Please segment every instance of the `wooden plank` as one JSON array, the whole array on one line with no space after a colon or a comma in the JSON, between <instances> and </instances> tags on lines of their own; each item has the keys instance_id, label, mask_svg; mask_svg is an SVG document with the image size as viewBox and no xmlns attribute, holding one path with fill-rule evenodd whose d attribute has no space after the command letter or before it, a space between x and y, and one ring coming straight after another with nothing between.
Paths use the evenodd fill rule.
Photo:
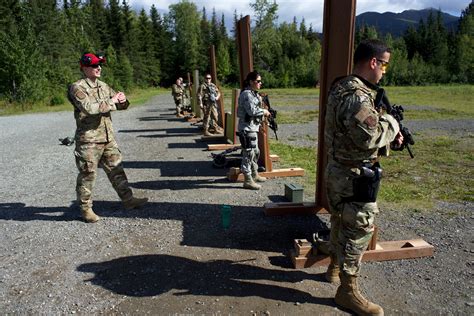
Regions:
<instances>
[{"instance_id":1,"label":"wooden plank","mask_svg":"<svg viewBox=\"0 0 474 316\"><path fill-rule=\"evenodd\" d=\"M295 203L291 202L279 202L275 203L264 203L264 210L265 214L269 216L292 215L301 215L324 214L328 214L327 210L321 207L316 205L316 203L312 202Z\"/></svg>"},{"instance_id":2,"label":"wooden plank","mask_svg":"<svg viewBox=\"0 0 474 316\"><path fill-rule=\"evenodd\" d=\"M240 142L239 144L209 144L207 145L207 149L208 151L225 150L238 146L240 146Z\"/></svg>"},{"instance_id":3,"label":"wooden plank","mask_svg":"<svg viewBox=\"0 0 474 316\"><path fill-rule=\"evenodd\" d=\"M269 178L285 177L300 176L304 176L304 169L300 168L288 168L286 169L275 169L269 172L260 172L259 175ZM227 175L228 180L234 182L239 181L243 181L244 177L242 173L240 173L236 175L234 171L229 171ZM235 168L233 169L237 169L239 168Z\"/></svg>"},{"instance_id":4,"label":"wooden plank","mask_svg":"<svg viewBox=\"0 0 474 316\"><path fill-rule=\"evenodd\" d=\"M223 134L214 134L210 136L208 136L202 135L201 138L202 141L209 140L215 141L220 140L222 140L224 138Z\"/></svg>"},{"instance_id":5,"label":"wooden plank","mask_svg":"<svg viewBox=\"0 0 474 316\"><path fill-rule=\"evenodd\" d=\"M415 239L413 240L388 241L378 242L374 250L368 250L363 253L362 261L385 261L392 260L409 259L434 256L434 247L422 239ZM290 250L290 256L295 268L305 268L315 266L321 266L328 265L330 261L329 256L322 254L313 255L311 251L305 255L298 256L296 250Z\"/></svg>"},{"instance_id":6,"label":"wooden plank","mask_svg":"<svg viewBox=\"0 0 474 316\"><path fill-rule=\"evenodd\" d=\"M312 250L312 244L305 239L296 239L294 243L296 256L308 256Z\"/></svg>"},{"instance_id":7,"label":"wooden plank","mask_svg":"<svg viewBox=\"0 0 474 316\"><path fill-rule=\"evenodd\" d=\"M278 155L274 154L270 154L269 157L272 162L278 162L280 161L280 157Z\"/></svg>"},{"instance_id":8,"label":"wooden plank","mask_svg":"<svg viewBox=\"0 0 474 316\"><path fill-rule=\"evenodd\" d=\"M299 269L307 268L315 266L325 266L329 265L330 261L330 257L328 256L321 256L323 255L315 256L296 256L296 254L295 250L291 250L290 252L290 256L293 263L294 268Z\"/></svg>"},{"instance_id":9,"label":"wooden plank","mask_svg":"<svg viewBox=\"0 0 474 316\"><path fill-rule=\"evenodd\" d=\"M376 249L378 233L378 228L375 224L374 227L374 231L370 243L369 241L368 250L374 250Z\"/></svg>"}]
</instances>

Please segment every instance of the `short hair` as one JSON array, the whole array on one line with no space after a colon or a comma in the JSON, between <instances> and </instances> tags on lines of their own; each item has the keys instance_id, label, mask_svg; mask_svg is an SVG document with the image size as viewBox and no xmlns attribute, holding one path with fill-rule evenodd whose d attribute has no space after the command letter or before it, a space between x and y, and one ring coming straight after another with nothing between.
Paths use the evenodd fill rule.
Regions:
<instances>
[{"instance_id":1,"label":"short hair","mask_svg":"<svg viewBox=\"0 0 474 316\"><path fill-rule=\"evenodd\" d=\"M358 45L354 54L354 64L357 64L361 62L367 61L375 57L380 57L386 52L391 52L390 48L383 42L379 40L375 39L368 40L364 40Z\"/></svg>"}]
</instances>

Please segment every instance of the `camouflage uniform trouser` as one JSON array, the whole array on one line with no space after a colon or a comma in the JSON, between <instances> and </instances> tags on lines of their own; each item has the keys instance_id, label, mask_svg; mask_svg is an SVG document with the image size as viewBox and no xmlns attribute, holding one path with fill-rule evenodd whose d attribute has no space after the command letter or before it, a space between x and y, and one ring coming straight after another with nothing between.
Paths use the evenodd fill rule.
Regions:
<instances>
[{"instance_id":1,"label":"camouflage uniform trouser","mask_svg":"<svg viewBox=\"0 0 474 316\"><path fill-rule=\"evenodd\" d=\"M331 252L336 255L340 269L349 275L357 276L360 271L361 261L363 253L367 248L373 234L375 216L379 211L376 202L348 202L343 199L353 195L353 186L352 181L355 175L349 167L343 166L335 162L329 162L326 169L326 174L327 194L329 205L330 220L331 224L330 243Z\"/></svg>"},{"instance_id":2,"label":"camouflage uniform trouser","mask_svg":"<svg viewBox=\"0 0 474 316\"><path fill-rule=\"evenodd\" d=\"M83 143L77 142L75 150L76 165L79 172L77 179L76 190L78 203L82 209L92 208L92 192L96 178L98 166L102 167L119 196L122 201L129 200L132 196L132 192L129 186L127 178L122 165L122 157L116 141L105 143Z\"/></svg>"},{"instance_id":3,"label":"camouflage uniform trouser","mask_svg":"<svg viewBox=\"0 0 474 316\"><path fill-rule=\"evenodd\" d=\"M207 102L203 102L203 128L206 130L209 126L210 119L212 118L214 127L218 125L218 118L217 107L216 103L211 102L209 101L205 101Z\"/></svg>"},{"instance_id":4,"label":"camouflage uniform trouser","mask_svg":"<svg viewBox=\"0 0 474 316\"><path fill-rule=\"evenodd\" d=\"M249 144L254 148L242 148L242 158L241 165L240 169L243 174L250 174L258 170L258 161L260 154L258 143L258 132L247 132L247 137L256 139Z\"/></svg>"},{"instance_id":5,"label":"camouflage uniform trouser","mask_svg":"<svg viewBox=\"0 0 474 316\"><path fill-rule=\"evenodd\" d=\"M183 105L183 97L178 97L174 98L174 99L176 107L176 114L179 115L181 113Z\"/></svg>"}]
</instances>

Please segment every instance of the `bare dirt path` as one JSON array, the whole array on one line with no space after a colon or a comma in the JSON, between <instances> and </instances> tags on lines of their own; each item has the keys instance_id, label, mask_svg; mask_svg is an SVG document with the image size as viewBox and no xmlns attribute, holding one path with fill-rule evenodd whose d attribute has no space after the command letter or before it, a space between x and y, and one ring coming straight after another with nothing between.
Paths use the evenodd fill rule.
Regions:
<instances>
[{"instance_id":1,"label":"bare dirt path","mask_svg":"<svg viewBox=\"0 0 474 316\"><path fill-rule=\"evenodd\" d=\"M0 309L3 314L160 314L311 315L327 314L344 315L348 314L336 308L332 300L336 287L323 281L323 268L293 270L287 255L294 238L309 238L313 231L326 227L327 218L311 216L266 217L261 209L265 202L281 199L287 179L270 179L259 192L243 190L241 184L225 181L224 170L212 168L209 155L196 127L174 117L171 98L167 95L154 97L147 105L112 114L129 181L137 195L150 197L150 203L141 210L125 211L103 172L99 171L95 192L94 209L103 219L94 225L82 222L74 205L76 172L72 147L60 146L57 138L73 135L74 129L73 112L0 117ZM426 214L384 209L379 219L383 239L423 238L436 246L436 255L432 258L365 264L362 277L362 291L385 308L386 314L472 315L473 213L471 204L440 204L438 209ZM223 230L220 219L221 204L232 205L232 221L229 230Z\"/></svg>"}]
</instances>

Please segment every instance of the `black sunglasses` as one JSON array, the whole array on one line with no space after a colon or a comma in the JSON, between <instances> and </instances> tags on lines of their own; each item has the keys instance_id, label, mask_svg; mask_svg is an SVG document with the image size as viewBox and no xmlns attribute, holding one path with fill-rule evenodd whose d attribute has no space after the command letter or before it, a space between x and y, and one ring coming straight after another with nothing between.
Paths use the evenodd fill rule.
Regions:
<instances>
[{"instance_id":1,"label":"black sunglasses","mask_svg":"<svg viewBox=\"0 0 474 316\"><path fill-rule=\"evenodd\" d=\"M101 66L101 64L96 64L94 65L89 66L92 68L99 68L97 67Z\"/></svg>"}]
</instances>

